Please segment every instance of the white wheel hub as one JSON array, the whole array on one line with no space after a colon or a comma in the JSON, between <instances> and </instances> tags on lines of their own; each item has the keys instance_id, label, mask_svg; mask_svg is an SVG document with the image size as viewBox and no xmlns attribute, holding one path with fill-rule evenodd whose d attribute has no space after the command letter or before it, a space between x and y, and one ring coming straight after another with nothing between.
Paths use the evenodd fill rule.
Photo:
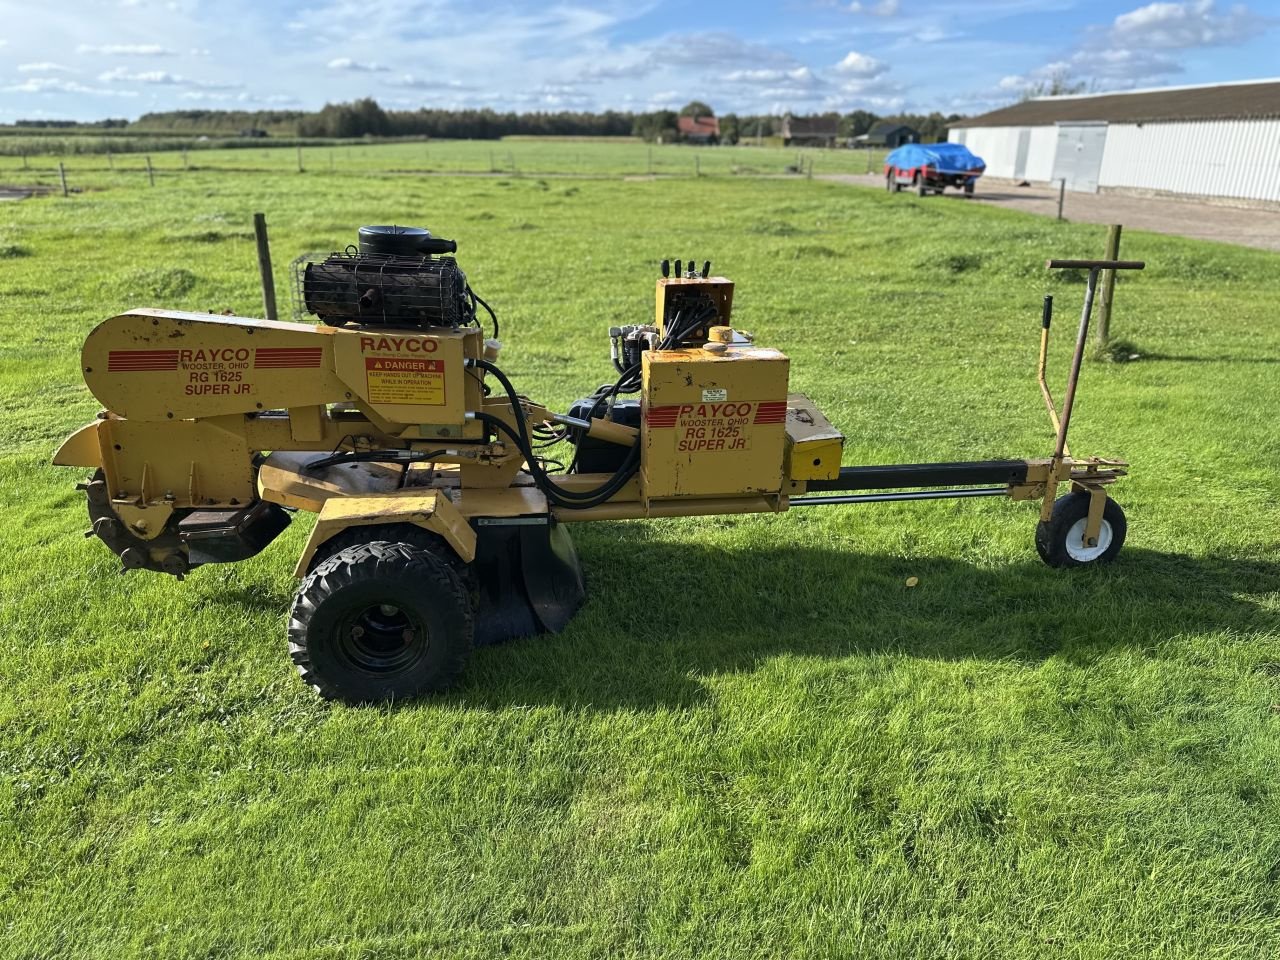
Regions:
<instances>
[{"instance_id":1,"label":"white wheel hub","mask_svg":"<svg viewBox=\"0 0 1280 960\"><path fill-rule=\"evenodd\" d=\"M1088 563L1099 559L1109 548L1113 539L1112 528L1107 520L1102 519L1096 546L1089 546L1084 542L1087 518L1081 518L1072 525L1067 532L1065 547L1069 556L1079 563Z\"/></svg>"}]
</instances>

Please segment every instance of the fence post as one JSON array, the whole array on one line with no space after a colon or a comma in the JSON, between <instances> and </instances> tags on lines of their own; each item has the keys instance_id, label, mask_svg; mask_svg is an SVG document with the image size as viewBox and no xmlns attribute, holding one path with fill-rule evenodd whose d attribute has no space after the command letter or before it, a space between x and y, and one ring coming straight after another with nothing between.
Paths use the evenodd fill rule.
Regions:
<instances>
[{"instance_id":1,"label":"fence post","mask_svg":"<svg viewBox=\"0 0 1280 960\"><path fill-rule=\"evenodd\" d=\"M183 166L184 170L188 170L189 168L187 149L184 147L181 151Z\"/></svg>"},{"instance_id":2,"label":"fence post","mask_svg":"<svg viewBox=\"0 0 1280 960\"><path fill-rule=\"evenodd\" d=\"M148 154L145 158L146 162L146 168L149 180L150 186L154 187L155 183L153 169L150 156Z\"/></svg>"},{"instance_id":3,"label":"fence post","mask_svg":"<svg viewBox=\"0 0 1280 960\"><path fill-rule=\"evenodd\" d=\"M651 144L648 148L648 174L651 175L653 174L653 152Z\"/></svg>"},{"instance_id":4,"label":"fence post","mask_svg":"<svg viewBox=\"0 0 1280 960\"><path fill-rule=\"evenodd\" d=\"M69 193L68 188L64 163L60 160L58 166L63 198L68 197Z\"/></svg>"},{"instance_id":5,"label":"fence post","mask_svg":"<svg viewBox=\"0 0 1280 960\"><path fill-rule=\"evenodd\" d=\"M699 156L695 153L694 157L695 163L695 177L701 177L700 168L700 160Z\"/></svg>"},{"instance_id":6,"label":"fence post","mask_svg":"<svg viewBox=\"0 0 1280 960\"><path fill-rule=\"evenodd\" d=\"M112 153L108 149L107 153L107 157L109 169L113 171L114 169L114 162Z\"/></svg>"},{"instance_id":7,"label":"fence post","mask_svg":"<svg viewBox=\"0 0 1280 960\"><path fill-rule=\"evenodd\" d=\"M1063 218L1063 208L1065 193L1065 178L1060 178L1060 185L1057 209L1057 218L1060 222Z\"/></svg>"},{"instance_id":8,"label":"fence post","mask_svg":"<svg viewBox=\"0 0 1280 960\"><path fill-rule=\"evenodd\" d=\"M258 260L261 278L265 316L267 320L274 321L278 319L273 276L265 217L264 213L258 212L253 217Z\"/></svg>"},{"instance_id":9,"label":"fence post","mask_svg":"<svg viewBox=\"0 0 1280 960\"><path fill-rule=\"evenodd\" d=\"M1110 325L1116 274L1116 270L1104 270L1102 276L1101 299L1099 319L1096 334L1096 341L1099 346L1104 346L1110 341ZM1108 230L1104 260L1118 260L1122 227L1119 223L1108 226Z\"/></svg>"},{"instance_id":10,"label":"fence post","mask_svg":"<svg viewBox=\"0 0 1280 960\"><path fill-rule=\"evenodd\" d=\"M302 155L302 148L300 144L297 147L297 168L299 173L303 173L304 169Z\"/></svg>"},{"instance_id":11,"label":"fence post","mask_svg":"<svg viewBox=\"0 0 1280 960\"><path fill-rule=\"evenodd\" d=\"M23 163L23 168L24 170L28 169L28 161L27 156L24 151L21 155Z\"/></svg>"}]
</instances>

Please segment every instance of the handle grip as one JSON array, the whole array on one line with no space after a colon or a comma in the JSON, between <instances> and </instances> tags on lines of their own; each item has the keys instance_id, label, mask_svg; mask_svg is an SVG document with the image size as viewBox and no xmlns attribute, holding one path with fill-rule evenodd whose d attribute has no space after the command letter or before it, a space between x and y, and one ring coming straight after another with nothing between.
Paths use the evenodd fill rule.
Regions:
<instances>
[{"instance_id":1,"label":"handle grip","mask_svg":"<svg viewBox=\"0 0 1280 960\"><path fill-rule=\"evenodd\" d=\"M1137 270L1145 269L1145 262L1141 261L1098 260L1051 259L1046 262L1047 269L1075 268L1082 269Z\"/></svg>"},{"instance_id":2,"label":"handle grip","mask_svg":"<svg viewBox=\"0 0 1280 960\"><path fill-rule=\"evenodd\" d=\"M424 254L436 254L453 253L457 251L457 243L455 240L433 237L422 239L417 245L417 249Z\"/></svg>"}]
</instances>

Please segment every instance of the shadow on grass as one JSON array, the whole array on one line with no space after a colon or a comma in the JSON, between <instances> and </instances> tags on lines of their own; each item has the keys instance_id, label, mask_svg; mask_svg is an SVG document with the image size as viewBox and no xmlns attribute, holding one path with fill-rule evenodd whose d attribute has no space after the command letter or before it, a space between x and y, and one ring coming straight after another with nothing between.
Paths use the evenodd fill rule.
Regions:
<instances>
[{"instance_id":1,"label":"shadow on grass","mask_svg":"<svg viewBox=\"0 0 1280 960\"><path fill-rule=\"evenodd\" d=\"M1280 631L1280 617L1261 606L1261 597L1280 585L1280 565L1269 561L1187 557L1139 549L1127 550L1107 569L1052 570L1035 559L989 569L954 560L887 556L805 547L784 547L726 552L678 544L599 545L582 538L589 595L583 610L562 634L524 639L479 651L462 688L448 698L462 706L490 709L547 704L598 709L664 709L695 705L707 697L703 681L708 676L754 670L778 655L835 659L883 654L947 661L974 659L1037 663L1053 657L1086 666L1122 647L1156 659L1177 639L1194 634Z\"/></svg>"},{"instance_id":2,"label":"shadow on grass","mask_svg":"<svg viewBox=\"0 0 1280 960\"><path fill-rule=\"evenodd\" d=\"M1158 352L1140 352L1139 361L1167 361L1187 363L1218 363L1241 364L1280 364L1280 357L1270 356L1242 356L1220 355L1201 356L1166 354Z\"/></svg>"},{"instance_id":3,"label":"shadow on grass","mask_svg":"<svg viewBox=\"0 0 1280 960\"><path fill-rule=\"evenodd\" d=\"M526 638L478 650L460 689L431 701L484 710L546 705L599 710L682 708L706 701L706 678L756 670L780 655L835 660L883 655L942 661L993 660L1033 665L1054 657L1084 667L1122 648L1159 659L1184 637L1209 633L1243 635L1280 632L1280 616L1261 602L1280 587L1280 564L1269 560L1184 556L1128 547L1110 567L1055 571L1034 558L984 567L963 560L861 553L854 544L842 549L796 545L718 549L698 544L621 539L606 532L578 528L574 531L587 579L588 601L562 634ZM275 590L225 584L210 591L209 602L236 604L255 611L282 615L292 598ZM413 700L389 709L413 709Z\"/></svg>"}]
</instances>

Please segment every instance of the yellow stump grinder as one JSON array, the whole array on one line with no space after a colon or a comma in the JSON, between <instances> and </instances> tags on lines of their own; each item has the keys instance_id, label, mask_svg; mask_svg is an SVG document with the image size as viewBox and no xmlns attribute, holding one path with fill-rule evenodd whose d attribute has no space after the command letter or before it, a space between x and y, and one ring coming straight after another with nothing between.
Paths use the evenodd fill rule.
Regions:
<instances>
[{"instance_id":1,"label":"yellow stump grinder","mask_svg":"<svg viewBox=\"0 0 1280 960\"><path fill-rule=\"evenodd\" d=\"M93 534L118 555L124 568L184 576L199 565L246 560L270 544L298 509L318 515L295 570L301 581L288 621L288 651L304 681L323 696L356 703L419 695L448 687L465 667L473 645L564 628L584 598L583 578L567 525L587 521L780 512L803 506L988 496L1043 500L1034 545L1047 564L1064 568L1114 559L1125 539L1125 516L1106 491L1127 466L1122 461L1071 457L1066 440L1100 270L1142 268L1132 261L1049 261L1089 272L1074 359L1059 412L1044 378L1052 302L1046 297L1041 329L1040 382L1057 440L1049 458L842 467L843 437L806 396L788 391L789 358L732 327L733 283L693 263L663 261L653 322L609 329L616 380L558 414L521 395L498 364L497 320L458 267L455 243L413 227L364 227L357 246L298 266L297 291L318 325L149 309L134 310L104 321L89 334L82 350L82 375L104 411L62 443L53 462L94 471L84 484ZM575 451L567 469L554 473L541 448L566 440Z\"/></svg>"}]
</instances>

